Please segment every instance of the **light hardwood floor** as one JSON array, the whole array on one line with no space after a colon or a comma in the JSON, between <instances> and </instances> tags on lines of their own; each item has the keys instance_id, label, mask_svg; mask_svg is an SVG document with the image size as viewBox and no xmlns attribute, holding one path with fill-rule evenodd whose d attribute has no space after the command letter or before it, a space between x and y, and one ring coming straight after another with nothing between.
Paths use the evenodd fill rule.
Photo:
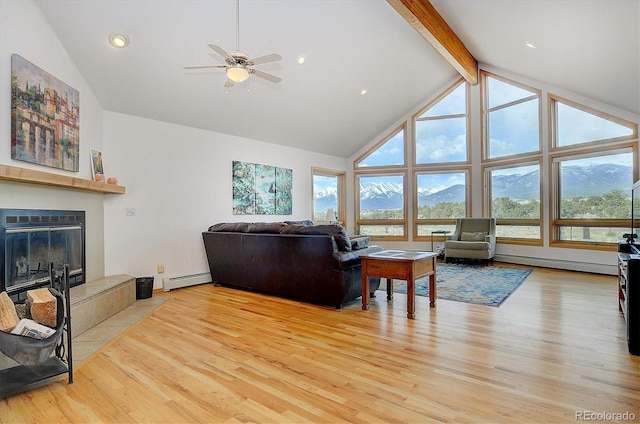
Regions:
<instances>
[{"instance_id":1,"label":"light hardwood floor","mask_svg":"<svg viewBox=\"0 0 640 424\"><path fill-rule=\"evenodd\" d=\"M498 308L440 300L435 310L428 307L428 298L417 297L415 321L406 319L406 297L398 293L389 305L382 290L372 301L370 311L362 311L359 300L340 310L205 284L156 295L169 298L162 306L79 365L72 386L64 380L0 401L0 421L4 423L25 422L169 422L359 423L498 422L576 422L589 411L600 414L628 414L640 421L640 357L631 356L627 351L624 321L616 305L616 277L536 268L519 289ZM622 418L610 415L601 418Z\"/></svg>"}]
</instances>

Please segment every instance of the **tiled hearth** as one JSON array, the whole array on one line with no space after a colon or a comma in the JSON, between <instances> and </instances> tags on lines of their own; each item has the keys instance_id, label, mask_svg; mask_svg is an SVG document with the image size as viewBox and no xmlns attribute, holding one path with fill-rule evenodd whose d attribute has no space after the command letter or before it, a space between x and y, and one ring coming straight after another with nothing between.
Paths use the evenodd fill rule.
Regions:
<instances>
[{"instance_id":1,"label":"tiled hearth","mask_svg":"<svg viewBox=\"0 0 640 424\"><path fill-rule=\"evenodd\" d=\"M102 278L71 288L70 292L72 325L72 333L74 338L133 304L136 300L136 285L134 277L127 275L116 275Z\"/></svg>"}]
</instances>

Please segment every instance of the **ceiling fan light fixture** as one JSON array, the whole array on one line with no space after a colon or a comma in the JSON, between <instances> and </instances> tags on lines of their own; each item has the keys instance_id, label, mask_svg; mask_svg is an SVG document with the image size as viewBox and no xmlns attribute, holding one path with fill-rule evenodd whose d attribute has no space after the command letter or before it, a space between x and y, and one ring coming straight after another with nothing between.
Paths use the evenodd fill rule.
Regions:
<instances>
[{"instance_id":1,"label":"ceiling fan light fixture","mask_svg":"<svg viewBox=\"0 0 640 424\"><path fill-rule=\"evenodd\" d=\"M228 67L226 70L227 77L231 80L235 82L242 82L246 80L249 76L249 72L244 66L238 65L234 65L236 66Z\"/></svg>"}]
</instances>

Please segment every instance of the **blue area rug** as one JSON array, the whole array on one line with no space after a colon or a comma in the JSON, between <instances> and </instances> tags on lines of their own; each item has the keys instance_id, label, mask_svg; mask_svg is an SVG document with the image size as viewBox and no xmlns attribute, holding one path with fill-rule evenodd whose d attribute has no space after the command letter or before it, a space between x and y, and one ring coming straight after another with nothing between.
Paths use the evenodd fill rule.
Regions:
<instances>
[{"instance_id":1,"label":"blue area rug","mask_svg":"<svg viewBox=\"0 0 640 424\"><path fill-rule=\"evenodd\" d=\"M512 268L493 266L437 263L436 278L437 298L462 302L498 307L520 286L532 271L531 269ZM416 281L416 295L423 296L429 296L429 278L425 277ZM394 291L400 293L406 293L406 282L395 280L394 285ZM381 289L386 287L384 278L381 283Z\"/></svg>"}]
</instances>

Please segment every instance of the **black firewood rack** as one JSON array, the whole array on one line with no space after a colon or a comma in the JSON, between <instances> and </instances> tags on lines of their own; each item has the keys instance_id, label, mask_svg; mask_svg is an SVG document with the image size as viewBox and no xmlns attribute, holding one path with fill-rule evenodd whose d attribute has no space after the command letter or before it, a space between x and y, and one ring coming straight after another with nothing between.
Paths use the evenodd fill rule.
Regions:
<instances>
[{"instance_id":1,"label":"black firewood rack","mask_svg":"<svg viewBox=\"0 0 640 424\"><path fill-rule=\"evenodd\" d=\"M1 353L15 360L19 365L4 369L0 369L0 399L17 393L26 391L54 381L54 378L68 373L68 383L73 384L71 313L69 286L69 265L65 263L61 276L56 273L52 264L50 264L50 277L49 290L57 298L57 324L55 334L46 339L41 340L25 336L7 333L0 331L0 349Z\"/></svg>"}]
</instances>

